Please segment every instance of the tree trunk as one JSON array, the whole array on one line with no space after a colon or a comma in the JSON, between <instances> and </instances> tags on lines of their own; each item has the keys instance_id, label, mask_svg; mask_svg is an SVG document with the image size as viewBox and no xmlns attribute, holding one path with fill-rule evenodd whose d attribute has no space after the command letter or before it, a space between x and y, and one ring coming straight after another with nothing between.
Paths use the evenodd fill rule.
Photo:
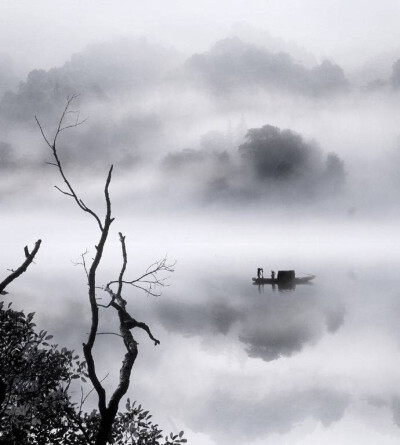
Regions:
<instances>
[{"instance_id":1,"label":"tree trunk","mask_svg":"<svg viewBox=\"0 0 400 445\"><path fill-rule=\"evenodd\" d=\"M107 444L111 438L112 427L113 425L116 414L116 412L111 412L108 408L105 415L101 416L100 424L96 439L95 445L107 445Z\"/></svg>"}]
</instances>

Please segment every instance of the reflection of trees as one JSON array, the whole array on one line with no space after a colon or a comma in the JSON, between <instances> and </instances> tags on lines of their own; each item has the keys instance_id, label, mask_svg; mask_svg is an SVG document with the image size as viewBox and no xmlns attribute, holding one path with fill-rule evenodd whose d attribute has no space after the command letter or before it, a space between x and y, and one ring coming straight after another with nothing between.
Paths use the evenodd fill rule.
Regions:
<instances>
[{"instance_id":1,"label":"reflection of trees","mask_svg":"<svg viewBox=\"0 0 400 445\"><path fill-rule=\"evenodd\" d=\"M191 279L193 294L190 302L184 297L156 306L157 321L166 329L185 336L199 336L202 340L202 348L210 347L213 356L219 346L224 353L234 341L242 346L250 357L269 361L291 356L299 352L307 345L316 343L329 332L335 332L343 324L343 309L341 303L326 292L323 296L317 294L315 287L299 287L293 292L273 292L271 288L260 295L256 287L225 276L202 284L201 278ZM314 380L286 380L287 375L284 370L284 382L271 382L271 375L267 370L270 364L253 363L264 377L259 380L251 373L246 376L246 369L254 369L251 365L233 374L222 372L213 375L216 381L201 397L197 398L195 406L185 414L189 420L189 424L195 431L207 431L216 442L237 445L256 441L262 443L262 438L275 433L284 434L307 419L312 419L326 426L341 419L349 402L348 394L336 388L327 388ZM272 368L278 370L285 369L278 364Z\"/></svg>"},{"instance_id":2,"label":"reflection of trees","mask_svg":"<svg viewBox=\"0 0 400 445\"><path fill-rule=\"evenodd\" d=\"M336 299L321 299L314 292L313 288L309 288L286 293L266 293L256 299L249 295L249 291L244 289L241 295L233 295L222 287L218 291L218 296L202 302L169 302L168 305L162 303L157 309L158 316L165 329L172 331L177 331L184 335L198 335L204 337L217 334L231 336L238 335L239 341L245 345L246 351L250 357L259 358L268 361L290 356L301 351L305 345L316 343L328 332L334 332L339 329L343 322L344 311L341 303Z\"/></svg>"}]
</instances>

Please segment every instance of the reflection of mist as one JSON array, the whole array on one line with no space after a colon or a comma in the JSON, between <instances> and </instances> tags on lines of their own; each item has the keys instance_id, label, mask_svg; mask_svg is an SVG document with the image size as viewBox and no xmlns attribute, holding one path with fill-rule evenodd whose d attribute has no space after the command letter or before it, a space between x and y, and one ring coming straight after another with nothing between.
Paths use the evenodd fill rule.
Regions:
<instances>
[{"instance_id":1,"label":"reflection of mist","mask_svg":"<svg viewBox=\"0 0 400 445\"><path fill-rule=\"evenodd\" d=\"M271 433L278 433L283 434L290 431L292 427L310 417L320 422L327 427L332 423L340 420L349 402L348 394L334 390L325 390L313 389L311 390L293 390L270 395L265 400L244 400L216 391L214 395L205 402L205 406L194 415L195 429L214 433L224 443L240 444L247 443ZM204 415L212 411L212 416Z\"/></svg>"},{"instance_id":2,"label":"reflection of mist","mask_svg":"<svg viewBox=\"0 0 400 445\"><path fill-rule=\"evenodd\" d=\"M353 341L361 324L370 329L390 328L390 339L397 326L399 301L396 295L387 302L376 298L378 288L383 296L389 288L383 287L384 277L379 273L375 276L358 268L359 281L346 277L348 265L342 266L342 275L325 263L311 268L319 275L319 269L325 269L325 277L318 278L313 286L298 286L292 292L275 292L266 287L261 295L248 277L241 276L245 269L243 259L229 266L233 275L226 273L227 257L211 261L209 255L193 265L181 264L186 273L173 277L173 285L158 299L147 299L126 290L128 305L135 317L148 323L162 342L157 348L141 332L133 332L139 343L140 353L135 368L135 378L129 397L146 398L149 408L173 417L182 427L207 434L217 443L247 444L290 432L300 423L310 421L321 424L328 431L341 420L351 399L355 404L358 396L367 392L379 393L381 388L381 373L387 373L386 361L375 360L376 351L370 346L381 334L374 332L366 342L362 332L358 344ZM90 323L84 271L72 266L68 258L71 245L59 246L53 254L63 265L52 263L49 251L56 249L50 243L41 253L34 268L11 289L15 303L37 313L37 325L50 331L60 345L67 344L79 353ZM103 335L98 338L96 353L102 377L111 371L105 385L111 389L115 383L110 375L118 375L124 348L117 337ZM107 332L117 331L118 323L115 313L101 310L101 330ZM364 359L370 355L374 373L364 371ZM399 415L398 402L392 405L387 402L384 406L391 408L394 416ZM107 266L114 268L121 258L118 253ZM377 287L375 281L365 283L365 276L380 280ZM388 387L388 400L395 390ZM396 282L397 273L393 273L392 284ZM111 273L107 268L102 279Z\"/></svg>"},{"instance_id":3,"label":"reflection of mist","mask_svg":"<svg viewBox=\"0 0 400 445\"><path fill-rule=\"evenodd\" d=\"M156 309L159 315L160 321L166 330L177 331L184 335L198 335L221 334L226 335L230 330L234 322L238 320L241 316L239 311L225 303L210 303L206 304L186 303L180 303L174 302L170 304L161 303Z\"/></svg>"},{"instance_id":4,"label":"reflection of mist","mask_svg":"<svg viewBox=\"0 0 400 445\"><path fill-rule=\"evenodd\" d=\"M193 300L189 303L185 301L160 302L156 309L160 321L166 329L186 335L196 335L202 337L206 337L217 334L235 336L245 345L249 357L259 358L268 361L295 354L302 350L305 345L315 343L327 333L337 331L343 323L344 310L341 301L322 301L311 287L306 290L284 294L274 295L269 291L255 301L251 283L248 290L238 283L238 287L244 293L240 294L232 294L232 283L225 291L224 281L228 282L231 278L221 278L221 284L212 290L212 295L207 295L207 288L203 292L202 304Z\"/></svg>"}]
</instances>

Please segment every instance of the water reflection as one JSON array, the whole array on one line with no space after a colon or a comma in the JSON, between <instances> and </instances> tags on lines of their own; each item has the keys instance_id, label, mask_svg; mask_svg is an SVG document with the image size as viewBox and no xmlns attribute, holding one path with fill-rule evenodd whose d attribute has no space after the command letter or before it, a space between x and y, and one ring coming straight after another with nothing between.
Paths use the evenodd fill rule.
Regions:
<instances>
[{"instance_id":1,"label":"water reflection","mask_svg":"<svg viewBox=\"0 0 400 445\"><path fill-rule=\"evenodd\" d=\"M169 331L178 332L184 335L204 337L217 334L229 337L229 341L238 341L243 345L249 357L259 358L268 361L290 356L301 351L306 344L314 344L326 334L337 331L343 323L345 310L342 302L338 299L323 298L310 286L283 285L249 286L229 276L224 279L210 283L201 291L202 298L188 301L178 296L174 301L162 302L155 308L159 322Z\"/></svg>"},{"instance_id":2,"label":"water reflection","mask_svg":"<svg viewBox=\"0 0 400 445\"><path fill-rule=\"evenodd\" d=\"M314 284L310 282L308 283L300 283L296 284L295 282L290 282L284 283L277 283L265 284L253 283L253 285L258 287L259 294L260 293L264 293L264 286L270 287L273 291L277 291L277 290L282 292L284 291L288 291L295 290L297 285L310 285Z\"/></svg>"},{"instance_id":3,"label":"water reflection","mask_svg":"<svg viewBox=\"0 0 400 445\"><path fill-rule=\"evenodd\" d=\"M275 433L284 434L288 432L296 425L311 417L327 427L341 419L350 401L347 394L334 388L321 390L316 388L303 390L292 388L288 390L284 390L277 393L272 392L267 398L260 399L256 397L246 401L238 399L231 394L221 392L217 390L206 402L206 409L202 409L195 413L195 422L205 431L212 432L218 439L218 444L247 444L267 435ZM212 417L208 414L212 412Z\"/></svg>"},{"instance_id":4,"label":"water reflection","mask_svg":"<svg viewBox=\"0 0 400 445\"><path fill-rule=\"evenodd\" d=\"M337 332L343 326L346 312L342 299L335 292L316 284L283 288L269 286L257 287L247 280L219 274L217 278L196 276L196 285L188 298L185 289L177 290L171 298L160 300L154 307L156 320L174 337L181 336L187 339L189 344L196 344L195 338L201 339L203 361L208 354L211 368L216 369L208 377L201 375L207 390L197 397L193 408L184 414L193 430L210 434L215 444L247 444L276 433L285 434L299 423L311 418L327 427L342 418L350 401L350 396L346 390L329 386L303 375L287 374L287 358L298 357L306 347L316 345L327 335ZM229 367L225 371L217 370L214 363L233 349L244 355L249 363L245 369L233 373ZM254 367L258 371L249 371Z\"/></svg>"},{"instance_id":5,"label":"water reflection","mask_svg":"<svg viewBox=\"0 0 400 445\"><path fill-rule=\"evenodd\" d=\"M336 425L348 426L352 408L361 400L375 400L374 409L383 411L393 425L400 424L400 396L396 388L398 377L398 358L400 300L397 289L397 273L388 281L388 274L374 273L376 269L356 269L358 280L348 274L348 268L335 269L324 265L325 273L316 267L319 279L312 284L283 289L270 285L254 286L249 279L234 272L230 275L219 270L211 276L208 262L204 270L192 268L174 277L173 287L167 288L161 298L149 299L127 292L126 297L134 315L150 325L162 342L156 349L141 332L133 332L140 345L140 353L135 368L135 378L129 396L143 402L168 429L169 416L181 429L189 429L211 437L209 442L190 442L201 445L302 443L298 437L290 436L301 423L323 424L322 431L335 430ZM20 302L37 312L45 328L57 335L57 342L75 347L79 353L89 325L85 281L79 270L72 269L68 274L54 275L54 283L41 278L33 282L33 274L27 276L24 291L13 289ZM115 387L111 376L117 375L124 350L115 336L100 336L96 352L101 372L111 372L106 384ZM117 329L117 319L111 311L101 311L102 330L109 332ZM50 312L46 295L54 295L58 304ZM282 434L282 442L276 441L276 434ZM31 299L33 288L35 300Z\"/></svg>"},{"instance_id":6,"label":"water reflection","mask_svg":"<svg viewBox=\"0 0 400 445\"><path fill-rule=\"evenodd\" d=\"M275 277L275 272L271 271L271 278L263 278L263 268L258 268L257 274L257 278L253 278L253 284L259 287L259 291L263 290L264 285L270 285L273 290L294 290L296 287L296 285L308 285L312 284L312 280L315 279L315 275L307 275L302 277L296 276L295 272L294 270L282 271L278 271L277 277Z\"/></svg>"}]
</instances>

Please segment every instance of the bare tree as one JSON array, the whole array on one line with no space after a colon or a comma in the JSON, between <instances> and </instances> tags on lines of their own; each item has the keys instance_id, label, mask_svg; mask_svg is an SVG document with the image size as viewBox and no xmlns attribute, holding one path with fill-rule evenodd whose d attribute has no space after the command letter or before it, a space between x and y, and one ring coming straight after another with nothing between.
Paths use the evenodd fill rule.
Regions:
<instances>
[{"instance_id":1,"label":"bare tree","mask_svg":"<svg viewBox=\"0 0 400 445\"><path fill-rule=\"evenodd\" d=\"M79 121L79 114L70 107L77 96L71 96L67 101L52 139L47 137L40 122L35 115L35 118L44 139L52 154L54 162L47 163L57 168L64 182L64 189L55 186L61 193L73 199L78 207L95 219L99 232L98 242L95 246L95 254L93 259L88 262L84 253L82 257L82 264L86 272L88 283L88 291L91 313L91 324L87 340L83 345L83 350L87 365L88 375L98 396L98 404L100 415L100 424L96 439L96 445L105 445L110 438L114 421L117 414L120 401L129 388L131 372L138 353L138 344L134 339L130 329L137 328L144 329L157 346L160 342L152 334L150 329L145 323L135 320L129 313L127 309L127 302L122 296L123 285L129 285L142 290L151 295L157 295L157 289L165 285L164 279L160 277L160 272L173 272L173 264L169 264L165 258L149 267L140 277L130 280L124 278L128 261L124 236L120 232L119 236L122 250L122 264L118 279L110 281L103 287L97 285L97 272L102 259L104 250L114 218L112 215L111 202L109 191L113 170L113 165L109 169L104 188L105 215L102 219L98 213L89 208L77 193L75 189L67 178L59 154L57 144L59 136L66 130L77 127L85 121ZM126 348L126 352L121 365L119 376L119 383L107 401L107 395L102 383L99 379L93 355L93 350L99 331L99 307L106 309L115 309L118 315L120 335ZM100 289L106 291L111 299L108 304L99 305L95 292ZM69 116L77 116L71 124L67 122Z\"/></svg>"}]
</instances>

